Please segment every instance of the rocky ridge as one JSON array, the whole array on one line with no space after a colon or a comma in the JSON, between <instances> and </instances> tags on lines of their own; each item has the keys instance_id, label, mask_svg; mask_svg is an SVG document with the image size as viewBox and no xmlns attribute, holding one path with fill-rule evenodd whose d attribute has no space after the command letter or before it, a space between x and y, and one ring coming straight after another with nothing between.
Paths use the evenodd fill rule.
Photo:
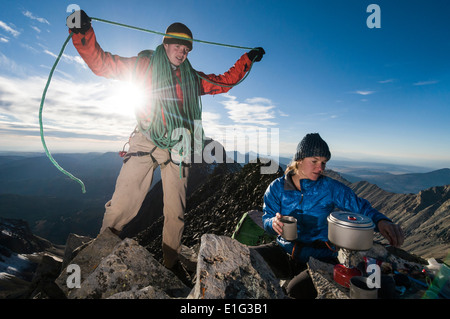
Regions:
<instances>
[{"instance_id":1,"label":"rocky ridge","mask_svg":"<svg viewBox=\"0 0 450 319\"><path fill-rule=\"evenodd\" d=\"M222 299L288 299L282 286L287 282L276 277L270 268L255 250L227 236L210 234L201 235L201 244L195 249L183 245L180 260L181 270L169 270L156 260L152 254L134 239L129 238L121 239L111 231L107 230L93 239L73 235L69 236L63 261L58 263L52 258L43 258L36 272L28 293L22 298L43 299L169 299L177 300ZM371 250L358 253L351 258L354 265L364 263L365 257L383 260L382 273L391 278L392 269L420 273L427 261L420 258L375 242ZM332 280L332 266L311 258L307 265L317 291L317 299L349 299L349 291ZM402 296L395 295L394 291L384 292L383 298L421 298L426 292L426 288L410 282L407 293Z\"/></svg>"},{"instance_id":2,"label":"rocky ridge","mask_svg":"<svg viewBox=\"0 0 450 319\"><path fill-rule=\"evenodd\" d=\"M31 231L27 222L15 219L0 218L0 299L5 298L15 298L27 294L30 288L30 284L37 272L44 274L46 271L42 265L48 262L59 265L63 256L64 246L60 245L55 245L49 241L34 235ZM40 284L45 284L43 280Z\"/></svg>"},{"instance_id":3,"label":"rocky ridge","mask_svg":"<svg viewBox=\"0 0 450 319\"><path fill-rule=\"evenodd\" d=\"M350 185L350 186L358 195L366 199L377 209L393 220L401 225L405 233L405 242L402 248L410 252L425 258L446 258L450 251L450 185L434 187L421 191L417 194L399 194L386 192L375 185L364 182L358 182Z\"/></svg>"},{"instance_id":4,"label":"rocky ridge","mask_svg":"<svg viewBox=\"0 0 450 319\"><path fill-rule=\"evenodd\" d=\"M25 298L90 298L153 299L174 298L178 299L225 298L286 298L280 287L281 283L251 249L230 238L239 220L244 212L255 209L261 210L264 191L271 181L282 174L281 170L272 175L260 174L261 163L247 165L237 172L232 173L212 172L207 181L190 195L186 215L186 226L183 238L182 265L182 273L172 273L161 265L161 242L162 218L158 219L148 228L129 238L121 238L111 233L107 233L94 239L71 235L66 244L66 250L61 261L46 255L36 271L27 293L20 295ZM379 241L370 253L371 257L386 261L395 269L419 272L426 264L426 260L411 254L404 250L396 250ZM318 298L345 298L349 293L329 280L329 270L318 262L310 261L310 270L318 291ZM437 191L425 192L410 200L416 204L416 215L420 215L421 207L429 208L422 200L430 197L440 204L434 208L445 211L446 196L436 201ZM366 190L368 195L378 192L384 196L391 196L388 202L402 204L402 199L394 194L386 194L381 190L373 189L369 192L366 184L349 185L362 195ZM68 278L72 275L67 267L74 264L80 267L80 288L67 289ZM374 198L374 206L378 205L382 211L384 200L377 202ZM150 273L159 273L158 278L151 278ZM423 294L419 287L415 287L416 292ZM269 283L262 287L261 282ZM334 172L328 172L333 178ZM334 178L341 178L337 174ZM214 288L221 285L221 289Z\"/></svg>"}]
</instances>

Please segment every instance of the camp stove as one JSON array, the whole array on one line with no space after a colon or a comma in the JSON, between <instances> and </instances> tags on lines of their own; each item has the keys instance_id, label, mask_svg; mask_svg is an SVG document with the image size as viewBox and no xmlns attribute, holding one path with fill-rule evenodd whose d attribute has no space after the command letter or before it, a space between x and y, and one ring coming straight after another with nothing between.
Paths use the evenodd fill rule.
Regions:
<instances>
[{"instance_id":1,"label":"camp stove","mask_svg":"<svg viewBox=\"0 0 450 319\"><path fill-rule=\"evenodd\" d=\"M328 239L339 248L338 254L338 258L341 263L336 265L333 272L334 280L339 284L348 288L350 279L355 276L362 276L362 272L352 264L352 258L357 251L369 250L373 244L373 235L374 225L372 221L369 217L363 215L347 212L340 211L331 213L328 217Z\"/></svg>"},{"instance_id":2,"label":"camp stove","mask_svg":"<svg viewBox=\"0 0 450 319\"><path fill-rule=\"evenodd\" d=\"M353 256L358 252L344 248L340 248L338 254L339 258L338 258L341 263L334 266L333 273L333 277L336 282L342 286L349 288L349 283L351 278L355 276L363 276L362 272L352 264Z\"/></svg>"}]
</instances>

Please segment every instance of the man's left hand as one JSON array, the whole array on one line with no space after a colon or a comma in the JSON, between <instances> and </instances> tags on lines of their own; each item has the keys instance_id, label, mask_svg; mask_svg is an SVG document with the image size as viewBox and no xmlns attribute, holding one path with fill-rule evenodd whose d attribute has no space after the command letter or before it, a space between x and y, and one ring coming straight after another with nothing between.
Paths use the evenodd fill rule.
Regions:
<instances>
[{"instance_id":1,"label":"man's left hand","mask_svg":"<svg viewBox=\"0 0 450 319\"><path fill-rule=\"evenodd\" d=\"M253 49L247 53L249 58L252 62L257 62L261 61L262 58L265 53L264 49L262 47L258 47L258 48Z\"/></svg>"}]
</instances>

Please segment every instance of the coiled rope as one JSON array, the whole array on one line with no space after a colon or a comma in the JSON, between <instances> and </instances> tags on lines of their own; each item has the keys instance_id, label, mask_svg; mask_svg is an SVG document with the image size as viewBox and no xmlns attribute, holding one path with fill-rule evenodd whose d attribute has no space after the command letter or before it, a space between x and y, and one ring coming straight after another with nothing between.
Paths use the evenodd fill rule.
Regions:
<instances>
[{"instance_id":1,"label":"coiled rope","mask_svg":"<svg viewBox=\"0 0 450 319\"><path fill-rule=\"evenodd\" d=\"M183 94L183 108L178 107L178 99L175 90L175 82L180 80L173 76L172 68L166 54L163 45L159 45L151 56L149 65L143 79L145 82L148 78L147 71L152 70L152 76L151 93L146 97L149 108L144 108L143 114L136 114L139 128L141 132L152 140L159 148L171 150L180 141L176 140L172 140L174 130L178 128L187 128L191 134L194 132L194 124L196 120L201 120L201 110L200 88L197 78L197 74L187 59L180 66L181 82L179 83ZM135 63L137 66L139 56Z\"/></svg>"},{"instance_id":2,"label":"coiled rope","mask_svg":"<svg viewBox=\"0 0 450 319\"><path fill-rule=\"evenodd\" d=\"M42 116L43 114L43 109L47 92L49 87L55 70L63 54L68 43L72 37L73 33L70 33L63 45L49 74L42 96L40 104L39 113L40 136L43 147L47 156L56 168L71 179L79 183L82 189L82 194L86 193L86 189L83 181L64 169L58 164L49 151L45 141ZM123 27L154 34L165 36L169 34L133 26L120 23L97 18L91 18L91 20L97 21ZM239 49L250 50L253 48L206 41L196 39L192 39L193 41L201 43ZM213 84L224 87L232 87L237 85L244 81L249 74L252 66L250 66L250 69L244 77L238 82L231 85L227 85L211 82L210 80L200 76L197 72L195 72L199 77ZM199 117L198 110L201 114L201 105L195 109L196 111L192 119L195 119ZM161 141L160 145L164 147L168 148L172 145L166 141L165 142ZM162 131L160 127L154 134L160 135ZM175 35L169 35L169 36L177 38L186 39ZM192 78L185 82L189 82L192 83ZM186 67L192 68L190 64ZM188 100L192 100L190 95ZM149 131L150 127L145 130ZM184 72L188 74L192 72ZM198 95L194 98L198 99ZM152 108L156 110L160 108ZM160 138L155 140L161 140Z\"/></svg>"}]
</instances>

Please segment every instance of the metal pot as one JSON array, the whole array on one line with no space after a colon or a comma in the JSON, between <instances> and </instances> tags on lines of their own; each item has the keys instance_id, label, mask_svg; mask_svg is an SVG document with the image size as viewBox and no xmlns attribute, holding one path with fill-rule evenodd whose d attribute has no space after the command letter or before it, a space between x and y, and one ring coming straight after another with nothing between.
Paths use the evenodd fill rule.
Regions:
<instances>
[{"instance_id":1,"label":"metal pot","mask_svg":"<svg viewBox=\"0 0 450 319\"><path fill-rule=\"evenodd\" d=\"M328 239L334 244L339 247L351 250L368 250L372 247L373 243L374 230L375 226L371 218L364 215L348 212L340 211L331 213L327 218L328 222Z\"/></svg>"}]
</instances>

